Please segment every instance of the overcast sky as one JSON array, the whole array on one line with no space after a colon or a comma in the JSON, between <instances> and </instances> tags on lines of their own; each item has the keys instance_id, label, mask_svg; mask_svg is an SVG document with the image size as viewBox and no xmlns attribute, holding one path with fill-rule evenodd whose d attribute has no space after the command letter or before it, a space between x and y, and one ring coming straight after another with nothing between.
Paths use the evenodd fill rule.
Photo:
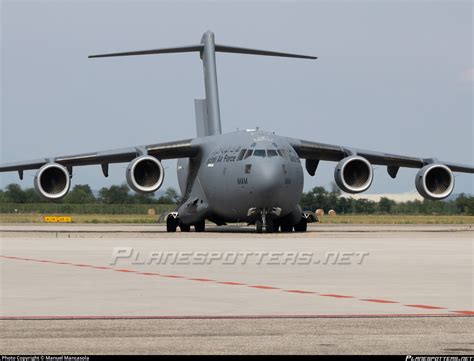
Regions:
<instances>
[{"instance_id":1,"label":"overcast sky","mask_svg":"<svg viewBox=\"0 0 474 361\"><path fill-rule=\"evenodd\" d=\"M184 139L196 135L193 98L204 97L202 65L196 53L87 60L89 54L185 45L198 43L204 30L213 30L217 43L318 55L317 61L218 53L217 60L223 132L256 126L283 135L323 142L473 164L473 5L471 1L409 2L334 1L328 2L221 1L217 2L178 1L2 1L1 162L7 162ZM112 165L108 179L103 177L99 166L74 168L73 184L90 183L93 189L124 182L126 165ZM377 167L370 193L414 191L415 170L401 169L396 180L389 178L384 167ZM326 186L332 181L334 164L323 162L315 177L305 176L305 190L319 185ZM459 174L456 179L455 192L473 192L474 176ZM166 173L164 187L177 187L176 161L165 161ZM19 181L16 174L2 173L0 187ZM28 171L20 184L31 188L35 171Z\"/></svg>"}]
</instances>

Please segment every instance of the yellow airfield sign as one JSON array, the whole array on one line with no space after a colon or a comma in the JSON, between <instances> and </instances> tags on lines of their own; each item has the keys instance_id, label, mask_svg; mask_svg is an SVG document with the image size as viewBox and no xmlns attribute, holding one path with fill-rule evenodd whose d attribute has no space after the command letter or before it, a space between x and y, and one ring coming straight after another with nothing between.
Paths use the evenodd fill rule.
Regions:
<instances>
[{"instance_id":1,"label":"yellow airfield sign","mask_svg":"<svg viewBox=\"0 0 474 361\"><path fill-rule=\"evenodd\" d=\"M44 222L49 223L71 223L72 221L72 217L68 216L44 216Z\"/></svg>"}]
</instances>

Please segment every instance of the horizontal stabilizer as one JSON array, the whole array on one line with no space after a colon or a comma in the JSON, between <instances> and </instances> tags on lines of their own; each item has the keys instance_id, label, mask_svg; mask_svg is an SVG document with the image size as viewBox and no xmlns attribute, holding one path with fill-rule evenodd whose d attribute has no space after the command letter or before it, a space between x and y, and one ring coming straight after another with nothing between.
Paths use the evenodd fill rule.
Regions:
<instances>
[{"instance_id":1,"label":"horizontal stabilizer","mask_svg":"<svg viewBox=\"0 0 474 361\"><path fill-rule=\"evenodd\" d=\"M175 53L196 52L194 51L201 52L205 49L203 44L196 45L193 45L180 47L156 49L137 51L123 52L103 54L90 55L89 58L115 57L122 56L148 55L157 54ZM313 56L289 53L263 50L246 48L223 45L215 44L215 51L218 52L235 53L255 55L295 58L312 59L317 59L317 57Z\"/></svg>"},{"instance_id":2,"label":"horizontal stabilizer","mask_svg":"<svg viewBox=\"0 0 474 361\"><path fill-rule=\"evenodd\" d=\"M317 59L317 57L313 56L297 54L271 51L255 49L246 48L238 47L223 45L215 44L215 51L221 52L232 53L248 54L255 55L270 56L285 57L294 58L313 59Z\"/></svg>"},{"instance_id":3,"label":"horizontal stabilizer","mask_svg":"<svg viewBox=\"0 0 474 361\"><path fill-rule=\"evenodd\" d=\"M103 54L90 55L89 58L119 57L124 56L147 55L173 53L198 52L203 63L204 72L205 90L206 95L205 99L195 101L197 133L199 137L221 134L221 127L219 103L218 95L216 61L215 53L219 52L269 56L308 59L318 59L314 56L289 53L247 48L216 44L215 42L214 35L211 31L207 31L202 35L201 44L178 47L155 49L136 51L119 52Z\"/></svg>"},{"instance_id":4,"label":"horizontal stabilizer","mask_svg":"<svg viewBox=\"0 0 474 361\"><path fill-rule=\"evenodd\" d=\"M168 48L155 49L138 51L125 52L104 54L90 55L89 58L113 57L122 56L146 55L158 54L175 53L182 53L187 52L202 51L204 47L201 43L197 45L193 45L180 47Z\"/></svg>"}]
</instances>

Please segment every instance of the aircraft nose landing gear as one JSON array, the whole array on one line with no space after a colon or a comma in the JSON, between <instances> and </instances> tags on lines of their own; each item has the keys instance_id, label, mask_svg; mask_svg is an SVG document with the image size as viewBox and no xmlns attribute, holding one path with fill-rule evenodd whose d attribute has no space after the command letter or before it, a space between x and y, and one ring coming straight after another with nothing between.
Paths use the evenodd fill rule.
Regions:
<instances>
[{"instance_id":1,"label":"aircraft nose landing gear","mask_svg":"<svg viewBox=\"0 0 474 361\"><path fill-rule=\"evenodd\" d=\"M264 229L266 233L272 233L279 230L273 219L274 214L273 210L269 212L264 209L257 215L257 218L255 222L256 230L257 233L262 233Z\"/></svg>"}]
</instances>

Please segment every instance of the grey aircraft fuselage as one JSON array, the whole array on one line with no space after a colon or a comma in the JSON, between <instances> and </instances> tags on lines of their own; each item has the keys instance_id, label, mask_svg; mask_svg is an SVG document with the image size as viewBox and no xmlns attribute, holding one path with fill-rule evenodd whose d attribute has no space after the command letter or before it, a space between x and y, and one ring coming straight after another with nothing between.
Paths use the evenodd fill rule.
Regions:
<instances>
[{"instance_id":1,"label":"grey aircraft fuselage","mask_svg":"<svg viewBox=\"0 0 474 361\"><path fill-rule=\"evenodd\" d=\"M188 200L195 200L195 206L189 206L188 201L178 209L180 221L191 224L205 218L226 222L251 222L255 220L255 214L249 214L249 209L266 210L278 209L277 218L282 218L294 212L297 220L302 213L299 204L303 187L303 169L299 158L287 138L256 129L237 131L219 135L196 138L192 141L198 143L202 151L199 157L179 159L177 169L179 185L184 198Z\"/></svg>"}]
</instances>

